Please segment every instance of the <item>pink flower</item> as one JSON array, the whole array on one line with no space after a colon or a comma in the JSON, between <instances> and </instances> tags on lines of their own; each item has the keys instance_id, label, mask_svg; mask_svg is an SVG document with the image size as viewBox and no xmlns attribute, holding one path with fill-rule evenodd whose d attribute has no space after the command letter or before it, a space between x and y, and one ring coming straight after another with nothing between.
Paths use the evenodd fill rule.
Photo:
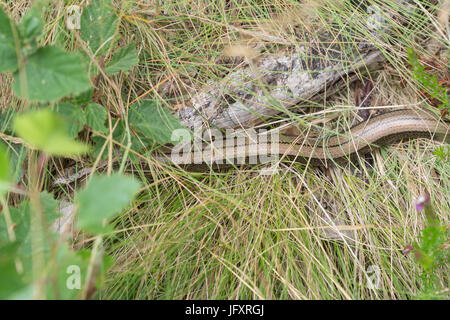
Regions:
<instances>
[{"instance_id":1,"label":"pink flower","mask_svg":"<svg viewBox=\"0 0 450 320\"><path fill-rule=\"evenodd\" d=\"M429 193L426 190L422 192L422 193L417 199L415 202L415 207L417 211L421 211L422 210L426 207L425 206L429 205L430 201L430 197Z\"/></svg>"},{"instance_id":2,"label":"pink flower","mask_svg":"<svg viewBox=\"0 0 450 320\"><path fill-rule=\"evenodd\" d=\"M406 255L413 250L414 250L413 246L411 244L407 244L403 250L402 251L403 254Z\"/></svg>"}]
</instances>

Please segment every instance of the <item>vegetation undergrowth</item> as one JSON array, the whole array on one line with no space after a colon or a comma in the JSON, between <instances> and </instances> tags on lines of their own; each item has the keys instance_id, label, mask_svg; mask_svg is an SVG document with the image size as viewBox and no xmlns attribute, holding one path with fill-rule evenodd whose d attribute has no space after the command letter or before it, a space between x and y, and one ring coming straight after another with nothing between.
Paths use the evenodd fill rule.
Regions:
<instances>
[{"instance_id":1,"label":"vegetation undergrowth","mask_svg":"<svg viewBox=\"0 0 450 320\"><path fill-rule=\"evenodd\" d=\"M34 1L0 2L0 138L4 141L0 147L0 298L18 299L364 299L448 298L448 259L449 165L447 144L419 139L381 148L373 153L371 162L362 156L356 163L324 170L282 161L275 175L261 175L260 166L195 174L153 162L150 152L171 141L171 133L182 126L172 114L205 86L246 65L248 54L266 55L321 41L316 35L326 31L343 39L367 39L388 58L381 70L367 74L363 69L357 77L373 83L371 110L402 107L425 108L448 117L448 30L441 26L439 1L409 1L409 6L397 1L365 1L358 5L351 1L273 1L239 0L140 2L132 0L122 1ZM273 122L317 122L332 133L335 121L349 125L356 114L354 86L344 75L344 89L318 101L304 101L301 108L315 111L313 115L282 113ZM58 176L74 164L99 168L73 184L54 184ZM425 189L433 200L431 219L429 198L421 211L416 202ZM77 219L66 225L61 208L70 209ZM439 56L425 45L432 39L445 53ZM355 57L343 51L342 59L350 64ZM70 4L81 8L78 29L76 9L68 10ZM389 32L377 27L389 24Z\"/></svg>"}]
</instances>

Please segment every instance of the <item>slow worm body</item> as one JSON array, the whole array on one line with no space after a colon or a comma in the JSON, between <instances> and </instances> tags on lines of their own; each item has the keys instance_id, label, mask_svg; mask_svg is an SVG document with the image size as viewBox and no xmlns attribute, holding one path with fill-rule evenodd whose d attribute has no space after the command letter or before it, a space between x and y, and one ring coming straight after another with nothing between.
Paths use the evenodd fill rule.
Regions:
<instances>
[{"instance_id":1,"label":"slow worm body","mask_svg":"<svg viewBox=\"0 0 450 320\"><path fill-rule=\"evenodd\" d=\"M359 154L363 154L369 152L373 147L390 144L396 142L407 139L416 138L428 138L448 142L450 137L450 126L429 112L410 110L398 110L380 115L366 121L362 122L351 128L349 132L341 135L337 135L330 137L327 141L307 140L302 141L292 146L280 146L280 154L285 154L294 157L300 158L299 161L304 161L311 159L315 162L322 162L328 159L332 159L336 161L347 161L349 157Z\"/></svg>"},{"instance_id":2,"label":"slow worm body","mask_svg":"<svg viewBox=\"0 0 450 320\"><path fill-rule=\"evenodd\" d=\"M263 145L253 139L246 137L235 145L228 147L223 144L209 143L203 143L198 153L190 152L183 157L174 158L172 153L168 152L163 156L155 156L156 160L167 163L205 168L209 164L249 164L248 159L252 158L256 159L260 156L275 156L278 160L287 158L293 161L305 163L309 162L315 165L326 165L327 161L344 162L357 155L366 153L375 147L407 139L422 137L448 142L450 141L450 128L449 124L441 120L431 113L417 110L398 110L379 115L358 124L345 133L336 135L323 139L280 135L279 141L274 143L269 141ZM92 172L91 168L85 168L75 173L66 174L56 180L54 184L66 184L74 181ZM101 162L97 168L104 166L106 162Z\"/></svg>"}]
</instances>

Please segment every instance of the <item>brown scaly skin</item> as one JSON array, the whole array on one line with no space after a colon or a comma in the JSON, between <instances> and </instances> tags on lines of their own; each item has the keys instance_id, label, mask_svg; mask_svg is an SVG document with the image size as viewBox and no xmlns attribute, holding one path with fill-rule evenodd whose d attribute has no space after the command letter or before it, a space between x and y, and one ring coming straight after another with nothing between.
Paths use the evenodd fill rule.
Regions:
<instances>
[{"instance_id":1,"label":"brown scaly skin","mask_svg":"<svg viewBox=\"0 0 450 320\"><path fill-rule=\"evenodd\" d=\"M354 126L348 132L333 136L325 140L299 137L295 136L280 136L279 151L275 156L279 159L288 159L292 161L320 166L327 166L332 163L345 163L359 155L365 154L377 146L386 145L403 140L422 137L441 141L450 142L450 127L448 123L443 121L430 112L419 110L397 110L373 117ZM211 144L203 143L201 157L195 158L194 154L190 154L185 161L179 161L174 163L171 159L171 152L162 155L155 155L154 160L162 163L179 165L185 169L196 171L207 171L213 168L229 167L230 163L236 165L236 159L241 158L244 164L248 164L249 156L270 155L271 144L267 142L267 149L261 149L258 144L246 138L239 147L225 148L221 148L222 152L212 151ZM59 177L54 184L68 184L90 173L89 167L67 177ZM103 161L97 168L104 167ZM249 148L253 148L253 151L249 153ZM230 153L235 155L227 158Z\"/></svg>"}]
</instances>

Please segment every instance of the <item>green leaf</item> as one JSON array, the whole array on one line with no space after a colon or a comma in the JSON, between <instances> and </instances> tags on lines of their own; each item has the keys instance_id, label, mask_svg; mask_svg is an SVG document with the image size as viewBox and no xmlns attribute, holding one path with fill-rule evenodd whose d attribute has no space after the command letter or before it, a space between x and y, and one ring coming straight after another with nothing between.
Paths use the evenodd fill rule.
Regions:
<instances>
[{"instance_id":1,"label":"green leaf","mask_svg":"<svg viewBox=\"0 0 450 320\"><path fill-rule=\"evenodd\" d=\"M133 43L125 47L119 49L114 55L111 61L107 65L105 70L107 74L112 75L117 73L121 71L127 71L138 64L138 55L136 49L136 45Z\"/></svg>"},{"instance_id":2,"label":"green leaf","mask_svg":"<svg viewBox=\"0 0 450 320\"><path fill-rule=\"evenodd\" d=\"M14 226L14 231L16 238L17 250L14 256L21 261L24 271L23 279L26 283L32 281L32 272L31 274L33 249L32 245L31 228L31 223L32 215L29 201L25 200L17 208L13 207L9 207L10 215ZM45 219L46 226L49 227L59 215L58 211L59 205L58 201L54 200L52 195L46 192L42 192L40 195L40 201ZM39 248L48 259L50 255L52 246L48 240L55 240L59 238L59 234L56 234L50 231L49 237L45 237ZM0 243L8 243L9 241L6 223L4 218L0 215Z\"/></svg>"},{"instance_id":3,"label":"green leaf","mask_svg":"<svg viewBox=\"0 0 450 320\"><path fill-rule=\"evenodd\" d=\"M101 1L94 1L83 10L80 22L80 26L81 38L87 43L93 54L97 56L106 53L111 45L112 41L118 22L117 17L112 9L110 1L99 0Z\"/></svg>"},{"instance_id":4,"label":"green leaf","mask_svg":"<svg viewBox=\"0 0 450 320\"><path fill-rule=\"evenodd\" d=\"M21 275L17 272L15 262L15 258L17 254L19 243L0 243L0 299L13 299L18 297L25 298L31 298L31 296L24 296L21 294L27 286L27 285L23 280Z\"/></svg>"},{"instance_id":5,"label":"green leaf","mask_svg":"<svg viewBox=\"0 0 450 320\"><path fill-rule=\"evenodd\" d=\"M126 125L124 120L119 120L118 124L113 132L113 140L125 146L127 143ZM140 152L147 146L152 144L153 140L142 137L139 138L135 135L131 135L131 142L132 144L131 149L136 152ZM98 157L107 139L100 136L95 136L92 138L93 144L92 151L92 155L96 158ZM101 157L101 160L105 160L108 156L108 152L104 150ZM133 153L130 153L129 157L132 158Z\"/></svg>"},{"instance_id":6,"label":"green leaf","mask_svg":"<svg viewBox=\"0 0 450 320\"><path fill-rule=\"evenodd\" d=\"M67 134L66 127L62 118L48 109L41 109L39 110L30 112L17 116L14 122L14 126L16 133L32 146L45 152L51 155L64 156L81 154L87 152L88 148L85 144L72 140Z\"/></svg>"},{"instance_id":7,"label":"green leaf","mask_svg":"<svg viewBox=\"0 0 450 320\"><path fill-rule=\"evenodd\" d=\"M0 196L2 196L8 189L8 188L10 181L10 160L5 147L0 142Z\"/></svg>"},{"instance_id":8,"label":"green leaf","mask_svg":"<svg viewBox=\"0 0 450 320\"><path fill-rule=\"evenodd\" d=\"M96 286L97 288L101 288L103 283L105 279L106 271L113 265L114 261L114 259L110 256L106 254L103 254L100 258L98 255L96 260L95 258L94 268L99 268L96 270L98 270L96 282ZM78 257L82 259L87 262L91 261L92 257L92 250L78 250L76 253Z\"/></svg>"},{"instance_id":9,"label":"green leaf","mask_svg":"<svg viewBox=\"0 0 450 320\"><path fill-rule=\"evenodd\" d=\"M75 196L75 201L78 206L78 219L77 224L78 228L84 231L95 233L101 233L110 230L106 225L109 220L120 214L123 209L128 206L140 187L140 183L132 177L115 174L110 176L94 176L88 185Z\"/></svg>"},{"instance_id":10,"label":"green leaf","mask_svg":"<svg viewBox=\"0 0 450 320\"><path fill-rule=\"evenodd\" d=\"M92 128L92 129L103 133L108 132L105 126L105 122L107 117L107 112L104 107L98 104L92 103L88 104L84 110L80 107L71 103L64 102L60 103L56 106L56 112L64 118L68 124L69 135L74 138L77 137L78 133L82 130L85 124Z\"/></svg>"},{"instance_id":11,"label":"green leaf","mask_svg":"<svg viewBox=\"0 0 450 320\"><path fill-rule=\"evenodd\" d=\"M94 90L91 86L91 88L74 97L73 98L72 100L74 104L81 105L85 105L91 102L93 96Z\"/></svg>"},{"instance_id":12,"label":"green leaf","mask_svg":"<svg viewBox=\"0 0 450 320\"><path fill-rule=\"evenodd\" d=\"M77 94L87 90L90 86L90 82L87 74L84 70L81 59L78 55L72 53L68 53L57 47L48 46L39 49L28 58L23 71L25 80L24 82L18 71L14 75L15 81L13 85L13 90L17 96L33 101L44 102L58 100L63 97L72 94Z\"/></svg>"},{"instance_id":13,"label":"green leaf","mask_svg":"<svg viewBox=\"0 0 450 320\"><path fill-rule=\"evenodd\" d=\"M55 257L55 261L50 272L54 281L47 286L47 299L54 299L63 300L79 298L85 284L88 269L92 254L92 250L81 250L75 251L68 247L66 243L63 243L58 249ZM112 264L112 258L107 255L97 256L93 267L97 270L93 274L98 289L100 287L106 271Z\"/></svg>"},{"instance_id":14,"label":"green leaf","mask_svg":"<svg viewBox=\"0 0 450 320\"><path fill-rule=\"evenodd\" d=\"M43 26L43 22L40 16L39 10L35 7L31 7L23 17L18 27L19 33L20 33L22 54L23 56L27 56L31 54L37 50L37 39L40 35L42 31Z\"/></svg>"},{"instance_id":15,"label":"green leaf","mask_svg":"<svg viewBox=\"0 0 450 320\"><path fill-rule=\"evenodd\" d=\"M140 103L137 103L131 106L129 114L129 123L132 128L145 137L149 137L159 143L164 144L171 142L171 138L172 132L176 129L183 128L179 122L179 120L172 115L167 109L163 108L150 100L144 100Z\"/></svg>"},{"instance_id":16,"label":"green leaf","mask_svg":"<svg viewBox=\"0 0 450 320\"><path fill-rule=\"evenodd\" d=\"M10 175L12 183L18 183L22 177L23 173L22 167L26 156L27 149L23 144L19 144L9 143L7 150L7 154L9 155L10 161Z\"/></svg>"},{"instance_id":17,"label":"green leaf","mask_svg":"<svg viewBox=\"0 0 450 320\"><path fill-rule=\"evenodd\" d=\"M96 159L99 155L101 151L106 140L102 137L98 136L93 136L95 137L92 137L93 144L92 151L92 156ZM107 150L104 150L100 159L100 160L104 160L108 158L108 154Z\"/></svg>"},{"instance_id":18,"label":"green leaf","mask_svg":"<svg viewBox=\"0 0 450 320\"><path fill-rule=\"evenodd\" d=\"M63 102L56 105L55 111L65 119L67 124L69 136L72 138L77 138L78 134L83 128L86 121L85 116L81 108L73 104L67 102Z\"/></svg>"},{"instance_id":19,"label":"green leaf","mask_svg":"<svg viewBox=\"0 0 450 320\"><path fill-rule=\"evenodd\" d=\"M29 201L25 200L17 208L13 207L9 207L10 214L12 222L15 226L14 231L16 238L16 242L19 243L19 250L25 242L30 241L29 228L30 224L29 207ZM2 214L0 217L0 243L5 243L10 241L9 239L7 226L5 219ZM27 255L31 256L31 245L29 242L29 249L25 251Z\"/></svg>"},{"instance_id":20,"label":"green leaf","mask_svg":"<svg viewBox=\"0 0 450 320\"><path fill-rule=\"evenodd\" d=\"M46 221L48 225L52 224L60 215L59 210L59 201L54 199L52 194L51 194L46 191L44 191L40 193L40 201L44 212L46 217Z\"/></svg>"},{"instance_id":21,"label":"green leaf","mask_svg":"<svg viewBox=\"0 0 450 320\"><path fill-rule=\"evenodd\" d=\"M9 157L7 153L6 148L0 142L0 181L7 182L11 179L9 179L10 167L9 169L10 164Z\"/></svg>"},{"instance_id":22,"label":"green leaf","mask_svg":"<svg viewBox=\"0 0 450 320\"><path fill-rule=\"evenodd\" d=\"M86 280L87 271L89 263L89 256L82 255L69 248L66 243L62 243L58 248L54 260L55 263L51 265L50 274L54 283L51 285L47 285L47 299L56 299L61 300L76 299L82 291L84 285Z\"/></svg>"},{"instance_id":23,"label":"green leaf","mask_svg":"<svg viewBox=\"0 0 450 320\"><path fill-rule=\"evenodd\" d=\"M11 23L12 23L8 17L0 7L0 72L7 71L15 71L18 67L18 62L16 54L16 46L12 30Z\"/></svg>"},{"instance_id":24,"label":"green leaf","mask_svg":"<svg viewBox=\"0 0 450 320\"><path fill-rule=\"evenodd\" d=\"M104 107L98 104L92 103L91 103L84 109L86 120L86 124L94 130L102 133L106 133L108 131L105 125L105 122L107 118L107 112Z\"/></svg>"},{"instance_id":25,"label":"green leaf","mask_svg":"<svg viewBox=\"0 0 450 320\"><path fill-rule=\"evenodd\" d=\"M19 26L19 29L23 40L35 40L41 33L43 25L43 22L40 16L40 14L36 7L31 7L23 17Z\"/></svg>"},{"instance_id":26,"label":"green leaf","mask_svg":"<svg viewBox=\"0 0 450 320\"><path fill-rule=\"evenodd\" d=\"M28 200L24 200L17 208L13 207L10 207L11 218L14 225L16 225L15 232L17 241L23 244L31 240L29 231L30 227L30 205ZM40 200L45 218L46 223L49 227L60 215L58 210L59 206L59 202L53 198L53 195L45 191L40 193ZM0 216L0 242L4 241L8 241L8 236L6 230L6 224L3 217ZM31 249L23 252L26 255L31 255Z\"/></svg>"}]
</instances>

